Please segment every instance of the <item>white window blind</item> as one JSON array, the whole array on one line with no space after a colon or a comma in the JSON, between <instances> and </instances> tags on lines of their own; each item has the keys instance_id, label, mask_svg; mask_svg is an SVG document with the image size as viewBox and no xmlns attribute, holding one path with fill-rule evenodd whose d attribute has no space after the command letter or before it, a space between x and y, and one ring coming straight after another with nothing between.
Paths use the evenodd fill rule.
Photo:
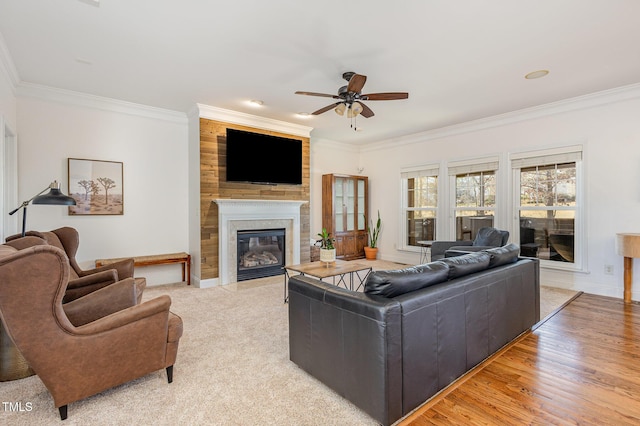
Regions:
<instances>
[{"instance_id":1,"label":"white window blind","mask_svg":"<svg viewBox=\"0 0 640 426\"><path fill-rule=\"evenodd\" d=\"M401 178L405 179L414 178L426 177L431 176L438 176L439 172L439 165L428 165L420 167L415 167L408 169L403 169L401 172Z\"/></svg>"},{"instance_id":2,"label":"white window blind","mask_svg":"<svg viewBox=\"0 0 640 426\"><path fill-rule=\"evenodd\" d=\"M517 169L544 165L568 163L582 160L582 147L579 146L575 147L569 147L562 149L538 151L523 153L511 154L511 162L512 168Z\"/></svg>"},{"instance_id":3,"label":"white window blind","mask_svg":"<svg viewBox=\"0 0 640 426\"><path fill-rule=\"evenodd\" d=\"M452 162L448 164L448 172L450 176L453 176L463 174L497 170L499 167L499 159L495 157L484 159L478 162L471 162L467 161L461 162Z\"/></svg>"}]
</instances>

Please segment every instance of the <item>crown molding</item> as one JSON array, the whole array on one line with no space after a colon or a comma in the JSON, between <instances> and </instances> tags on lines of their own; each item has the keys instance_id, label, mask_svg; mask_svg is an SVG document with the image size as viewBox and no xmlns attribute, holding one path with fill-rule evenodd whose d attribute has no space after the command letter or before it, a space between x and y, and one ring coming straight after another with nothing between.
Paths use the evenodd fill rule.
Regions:
<instances>
[{"instance_id":1,"label":"crown molding","mask_svg":"<svg viewBox=\"0 0 640 426\"><path fill-rule=\"evenodd\" d=\"M197 113L200 118L204 118L219 121L240 125L258 128L265 130L272 131L309 138L312 128L307 126L300 125L293 123L276 120L244 113L201 104L196 104L196 106L189 111L188 115L190 116Z\"/></svg>"},{"instance_id":2,"label":"crown molding","mask_svg":"<svg viewBox=\"0 0 640 426\"><path fill-rule=\"evenodd\" d=\"M528 108L466 122L423 132L385 140L361 146L361 152L378 150L424 142L467 133L498 127L558 114L576 111L634 99L640 98L640 84L634 84L602 91Z\"/></svg>"},{"instance_id":3,"label":"crown molding","mask_svg":"<svg viewBox=\"0 0 640 426\"><path fill-rule=\"evenodd\" d=\"M22 97L26 97L50 101L70 105L97 109L106 111L139 116L182 124L187 124L187 118L186 113L182 112L158 108L130 102L78 92L30 83L20 83L16 89L16 95Z\"/></svg>"},{"instance_id":4,"label":"crown molding","mask_svg":"<svg viewBox=\"0 0 640 426\"><path fill-rule=\"evenodd\" d=\"M343 151L356 153L360 152L360 147L357 145L321 138L314 138L311 144L312 148L318 147L327 148L333 150L339 150Z\"/></svg>"}]
</instances>

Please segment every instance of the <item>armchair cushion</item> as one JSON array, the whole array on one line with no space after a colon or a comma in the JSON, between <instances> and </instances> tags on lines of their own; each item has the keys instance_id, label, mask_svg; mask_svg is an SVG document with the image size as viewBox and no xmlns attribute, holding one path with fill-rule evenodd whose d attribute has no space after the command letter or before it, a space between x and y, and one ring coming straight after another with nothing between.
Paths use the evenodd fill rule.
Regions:
<instances>
[{"instance_id":1,"label":"armchair cushion","mask_svg":"<svg viewBox=\"0 0 640 426\"><path fill-rule=\"evenodd\" d=\"M411 267L400 270L374 271L369 274L365 283L364 292L371 295L378 295L390 298L446 281L449 273L449 266L445 263L436 261L431 263Z\"/></svg>"},{"instance_id":2,"label":"armchair cushion","mask_svg":"<svg viewBox=\"0 0 640 426\"><path fill-rule=\"evenodd\" d=\"M63 303L64 310L70 322L75 326L80 326L135 305L139 303L146 281L128 278L85 295L67 303Z\"/></svg>"}]
</instances>

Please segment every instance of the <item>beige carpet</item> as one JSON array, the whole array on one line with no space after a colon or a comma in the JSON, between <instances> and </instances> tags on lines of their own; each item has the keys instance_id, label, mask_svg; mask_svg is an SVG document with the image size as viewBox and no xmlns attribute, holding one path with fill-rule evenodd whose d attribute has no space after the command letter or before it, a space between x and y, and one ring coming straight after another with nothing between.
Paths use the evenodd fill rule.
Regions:
<instances>
[{"instance_id":1,"label":"beige carpet","mask_svg":"<svg viewBox=\"0 0 640 426\"><path fill-rule=\"evenodd\" d=\"M122 425L126 424L189 425L376 425L370 417L288 361L288 326L287 305L283 304L283 280L280 276L207 289L190 288L183 284L147 288L144 300L168 293L172 299L172 310L184 319L184 334L181 340L172 384L168 384L163 370L81 401L69 405L69 416L65 425ZM22 380L0 383L0 402L20 402L24 411L8 411L5 405L0 409L0 424L23 425L47 425L60 423L58 413L48 392L36 375ZM543 304L550 306L541 314L542 319L576 292L542 289ZM400 265L382 261L375 261L375 269L393 269ZM544 294L553 294L553 301L549 303Z\"/></svg>"}]
</instances>

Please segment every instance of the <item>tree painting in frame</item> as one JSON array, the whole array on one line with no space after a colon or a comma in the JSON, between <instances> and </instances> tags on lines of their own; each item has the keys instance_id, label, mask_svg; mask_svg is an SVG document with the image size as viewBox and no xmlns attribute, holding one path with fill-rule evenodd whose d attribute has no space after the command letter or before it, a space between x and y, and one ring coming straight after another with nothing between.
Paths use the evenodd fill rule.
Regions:
<instances>
[{"instance_id":1,"label":"tree painting in frame","mask_svg":"<svg viewBox=\"0 0 640 426\"><path fill-rule=\"evenodd\" d=\"M68 158L68 177L69 189L68 194L76 200L76 206L69 206L69 215L123 215L123 163L119 162Z\"/></svg>"}]
</instances>

